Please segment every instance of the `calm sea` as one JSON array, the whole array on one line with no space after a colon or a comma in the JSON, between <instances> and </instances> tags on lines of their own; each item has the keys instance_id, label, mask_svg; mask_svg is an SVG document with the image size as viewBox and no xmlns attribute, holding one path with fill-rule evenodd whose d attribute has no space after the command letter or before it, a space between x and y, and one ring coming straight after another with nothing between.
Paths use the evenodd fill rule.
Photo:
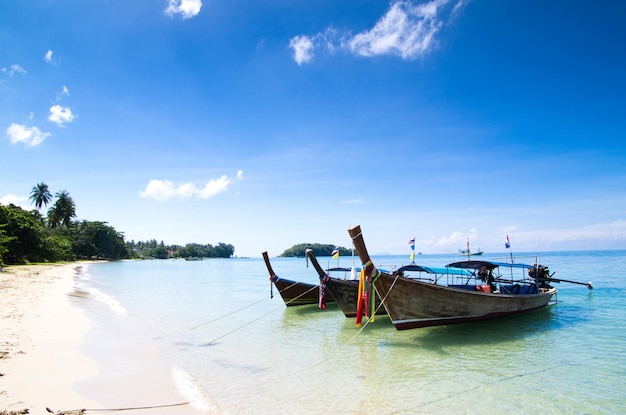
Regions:
<instances>
[{"instance_id":1,"label":"calm sea","mask_svg":"<svg viewBox=\"0 0 626 415\"><path fill-rule=\"evenodd\" d=\"M540 263L548 265L555 278L594 282L594 289L562 283L554 285L559 289L556 305L527 314L484 322L401 331L396 331L386 316L376 316L374 321L359 329L332 304L325 312L313 306L287 308L275 289L271 299L269 276L261 258L235 259L125 261L89 265L77 278L77 285L88 294L84 304L93 314L95 302L100 305L93 331L100 331L101 338L115 337L117 341L144 342L157 351L183 395L197 408L212 414L396 414L529 414L607 414L626 413L626 251L595 251L540 253ZM316 271L302 258L271 258L274 271L282 278L318 283ZM415 262L438 267L460 259L454 255L419 255ZM378 266L389 268L410 262L407 256L373 257ZM122 334L106 322L122 318L126 324ZM339 258L339 265L352 266L352 257ZM321 265L337 265L337 260L320 258Z\"/></svg>"}]
</instances>

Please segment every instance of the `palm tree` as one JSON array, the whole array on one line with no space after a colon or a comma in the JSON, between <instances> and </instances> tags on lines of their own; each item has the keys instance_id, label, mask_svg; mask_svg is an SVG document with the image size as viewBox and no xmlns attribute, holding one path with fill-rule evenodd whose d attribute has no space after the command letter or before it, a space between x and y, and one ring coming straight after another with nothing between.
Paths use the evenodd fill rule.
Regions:
<instances>
[{"instance_id":1,"label":"palm tree","mask_svg":"<svg viewBox=\"0 0 626 415\"><path fill-rule=\"evenodd\" d=\"M66 190L63 190L54 194L57 199L53 206L48 211L48 220L51 227L55 227L60 226L67 227L71 224L71 220L76 217L75 207L75 203Z\"/></svg>"},{"instance_id":2,"label":"palm tree","mask_svg":"<svg viewBox=\"0 0 626 415\"><path fill-rule=\"evenodd\" d=\"M37 185L32 188L30 198L31 202L38 208L36 209L41 209L42 205L47 207L48 203L52 200L52 195L48 189L48 185L42 182L43 183L37 183Z\"/></svg>"}]
</instances>

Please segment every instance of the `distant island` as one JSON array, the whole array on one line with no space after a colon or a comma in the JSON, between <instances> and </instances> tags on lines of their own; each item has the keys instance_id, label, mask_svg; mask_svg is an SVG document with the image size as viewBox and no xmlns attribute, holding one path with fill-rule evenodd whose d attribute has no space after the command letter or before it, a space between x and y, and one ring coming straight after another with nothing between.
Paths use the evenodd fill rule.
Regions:
<instances>
[{"instance_id":1,"label":"distant island","mask_svg":"<svg viewBox=\"0 0 626 415\"><path fill-rule=\"evenodd\" d=\"M279 257L305 257L307 249L312 249L315 255L320 257L327 256L332 256L334 250L338 248L340 256L352 256L352 251L346 248L330 244L308 243L302 243L293 246L282 253Z\"/></svg>"}]
</instances>

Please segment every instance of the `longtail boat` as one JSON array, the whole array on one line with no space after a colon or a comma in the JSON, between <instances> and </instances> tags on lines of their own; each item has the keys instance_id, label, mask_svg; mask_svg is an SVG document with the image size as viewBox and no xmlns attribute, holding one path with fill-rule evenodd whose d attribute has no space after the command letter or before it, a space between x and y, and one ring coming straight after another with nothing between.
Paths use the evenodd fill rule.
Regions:
<instances>
[{"instance_id":1,"label":"longtail boat","mask_svg":"<svg viewBox=\"0 0 626 415\"><path fill-rule=\"evenodd\" d=\"M319 285L302 282L299 282L278 277L271 265L268 254L265 250L262 254L265 263L270 276L270 281L278 290L286 306L295 306L315 304L323 305L320 301L320 289ZM335 301L331 298L324 300L330 302ZM273 298L273 290L272 295Z\"/></svg>"},{"instance_id":2,"label":"longtail boat","mask_svg":"<svg viewBox=\"0 0 626 415\"><path fill-rule=\"evenodd\" d=\"M338 306L347 318L351 318L356 317L357 313L358 293L359 280L352 277L353 268L341 267L328 268L326 271L321 267L312 249L306 249L306 256L311 262L318 274L323 294L328 291ZM380 297L377 296L375 306L380 310L379 314L386 314L386 311L380 307ZM338 275L343 273L343 278L334 277L331 275ZM345 277L350 275L350 279Z\"/></svg>"},{"instance_id":3,"label":"longtail boat","mask_svg":"<svg viewBox=\"0 0 626 415\"><path fill-rule=\"evenodd\" d=\"M400 330L478 321L522 313L542 308L549 304L557 290L549 285L549 275L542 278L532 278L527 275L523 278L516 279L511 276L498 274L500 268L508 266L511 270L515 269L537 273L542 270L538 264L532 265L498 263L486 261L466 261L450 264L445 268L470 272L449 272L444 285L442 278L433 282L406 277L402 271L391 274L377 270L368 254L360 226L356 225L348 230L367 276L382 299L385 307L396 329Z\"/></svg>"}]
</instances>

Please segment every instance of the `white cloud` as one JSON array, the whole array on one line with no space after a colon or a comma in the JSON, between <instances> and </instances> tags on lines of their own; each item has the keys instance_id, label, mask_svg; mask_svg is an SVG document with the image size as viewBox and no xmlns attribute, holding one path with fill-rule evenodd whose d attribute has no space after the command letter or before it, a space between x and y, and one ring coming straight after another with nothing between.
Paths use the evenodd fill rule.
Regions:
<instances>
[{"instance_id":1,"label":"white cloud","mask_svg":"<svg viewBox=\"0 0 626 415\"><path fill-rule=\"evenodd\" d=\"M290 40L289 46L293 49L295 62L299 65L303 63L307 63L311 61L313 57L313 53L314 45L312 41L308 36L303 35L301 36L296 36Z\"/></svg>"},{"instance_id":2,"label":"white cloud","mask_svg":"<svg viewBox=\"0 0 626 415\"><path fill-rule=\"evenodd\" d=\"M0 204L5 205L13 204L27 210L31 209L28 203L28 197L26 196L18 196L10 194L9 194L0 198Z\"/></svg>"},{"instance_id":3,"label":"white cloud","mask_svg":"<svg viewBox=\"0 0 626 415\"><path fill-rule=\"evenodd\" d=\"M228 186L232 183L243 179L243 172L238 170L237 175L234 179L224 175L217 179L211 180L202 188L198 188L192 183L186 183L177 185L168 180L160 180L154 179L149 182L145 189L139 193L140 197L145 198L149 198L162 201L172 198L190 198L194 197L202 199L208 199L220 193L228 190Z\"/></svg>"},{"instance_id":4,"label":"white cloud","mask_svg":"<svg viewBox=\"0 0 626 415\"><path fill-rule=\"evenodd\" d=\"M332 28L313 36L297 36L291 39L290 46L294 52L294 60L300 65L311 61L316 49L324 48L331 51L343 50L358 56L370 57L382 55L395 55L407 60L419 58L429 52L435 46L435 36L448 22L452 20L466 0L432 0L426 3L417 4L412 0L397 0L392 2L389 9L370 30L364 31L353 36L347 33L341 34Z\"/></svg>"},{"instance_id":5,"label":"white cloud","mask_svg":"<svg viewBox=\"0 0 626 415\"><path fill-rule=\"evenodd\" d=\"M19 74L23 75L27 73L21 66L17 64L13 64L9 69L5 68L2 68L2 72L11 77L15 74Z\"/></svg>"},{"instance_id":6,"label":"white cloud","mask_svg":"<svg viewBox=\"0 0 626 415\"><path fill-rule=\"evenodd\" d=\"M48 133L44 133L36 127L27 127L24 125L13 123L6 131L12 143L16 143L20 142L24 143L29 146L33 147L43 143L44 140L52 134Z\"/></svg>"},{"instance_id":7,"label":"white cloud","mask_svg":"<svg viewBox=\"0 0 626 415\"><path fill-rule=\"evenodd\" d=\"M424 54L431 48L435 34L440 30L443 25L437 14L438 10L448 2L448 0L434 0L429 3L414 5L410 2L400 1L392 4L390 9L372 29L358 34L348 41L347 47L354 53L363 56L386 55L384 54L398 55L405 59L412 59Z\"/></svg>"},{"instance_id":8,"label":"white cloud","mask_svg":"<svg viewBox=\"0 0 626 415\"><path fill-rule=\"evenodd\" d=\"M56 100L59 101L64 97L68 96L70 95L69 90L65 85L63 85L61 91L56 93Z\"/></svg>"},{"instance_id":9,"label":"white cloud","mask_svg":"<svg viewBox=\"0 0 626 415\"><path fill-rule=\"evenodd\" d=\"M168 5L165 11L166 15L173 16L176 14L180 14L184 20L185 19L193 17L199 14L202 4L202 0L168 0Z\"/></svg>"},{"instance_id":10,"label":"white cloud","mask_svg":"<svg viewBox=\"0 0 626 415\"><path fill-rule=\"evenodd\" d=\"M44 55L44 58L45 62L50 63L52 60L53 55L53 51L52 50L48 50Z\"/></svg>"},{"instance_id":11,"label":"white cloud","mask_svg":"<svg viewBox=\"0 0 626 415\"><path fill-rule=\"evenodd\" d=\"M68 107L63 107L59 105L53 105L50 109L50 114L48 118L51 121L55 123L59 126L63 126L64 124L72 121L75 117L70 108Z\"/></svg>"}]
</instances>

